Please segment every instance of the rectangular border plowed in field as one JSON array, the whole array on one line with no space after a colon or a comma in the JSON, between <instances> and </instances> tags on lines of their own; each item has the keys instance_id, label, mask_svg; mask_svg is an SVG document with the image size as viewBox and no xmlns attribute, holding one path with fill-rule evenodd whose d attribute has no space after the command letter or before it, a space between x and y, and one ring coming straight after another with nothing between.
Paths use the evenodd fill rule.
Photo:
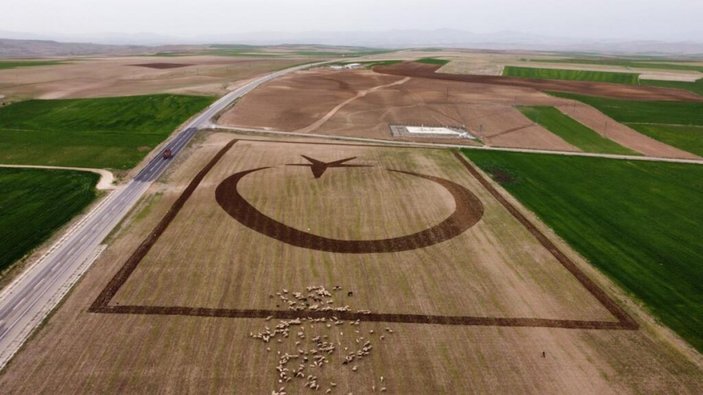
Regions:
<instances>
[{"instance_id":1,"label":"rectangular border plowed in field","mask_svg":"<svg viewBox=\"0 0 703 395\"><path fill-rule=\"evenodd\" d=\"M480 184L519 222L532 234L535 238L561 265L615 317L617 321L581 320L568 320L533 318L428 315L420 314L407 314L324 311L302 311L255 309L230 309L199 307L169 306L111 305L110 302L170 224L208 173L238 140L232 140L222 148L194 178L149 235L142 242L102 291L90 307L89 312L97 313L116 314L168 315L237 318L265 318L288 319L309 317L314 318L330 318L334 316L342 320L361 320L375 322L411 323L424 324L515 327L528 327L619 330L634 330L639 328L638 323L594 282L542 232L495 188L485 177L460 154L455 151L455 157ZM289 141L272 141L269 143L301 143ZM348 145L336 143L316 143L328 145ZM265 143L268 141L252 140Z\"/></svg>"}]
</instances>

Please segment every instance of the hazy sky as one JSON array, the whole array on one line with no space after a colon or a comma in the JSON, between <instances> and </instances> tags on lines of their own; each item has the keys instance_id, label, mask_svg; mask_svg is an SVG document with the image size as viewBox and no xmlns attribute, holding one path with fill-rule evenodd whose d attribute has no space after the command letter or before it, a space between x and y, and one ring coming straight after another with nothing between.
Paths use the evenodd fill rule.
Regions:
<instances>
[{"instance_id":1,"label":"hazy sky","mask_svg":"<svg viewBox=\"0 0 703 395\"><path fill-rule=\"evenodd\" d=\"M328 31L453 28L479 33L489 33L509 30L543 35L573 37L681 40L703 41L703 0L406 0L189 0L0 0L0 31L28 32L41 34L152 33L181 37L192 37L261 31Z\"/></svg>"}]
</instances>

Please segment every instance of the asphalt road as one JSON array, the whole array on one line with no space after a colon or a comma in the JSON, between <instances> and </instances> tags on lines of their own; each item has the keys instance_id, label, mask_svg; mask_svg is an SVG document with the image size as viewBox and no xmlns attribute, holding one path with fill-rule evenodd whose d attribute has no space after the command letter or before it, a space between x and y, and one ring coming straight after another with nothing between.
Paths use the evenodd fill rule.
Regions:
<instances>
[{"instance_id":1,"label":"asphalt road","mask_svg":"<svg viewBox=\"0 0 703 395\"><path fill-rule=\"evenodd\" d=\"M150 186L164 171L173 160L162 159L160 152L152 153L153 157L138 173L132 180L114 190L77 223L39 259L3 290L0 296L0 369L5 366L33 331L53 309L94 261L102 250L101 244L104 239L138 201ZM173 136L162 149L170 148L175 156L183 149L200 128L210 125L211 119L235 100L249 92L261 84L287 73L311 66L304 65L279 71L254 80L222 97L191 121Z\"/></svg>"}]
</instances>

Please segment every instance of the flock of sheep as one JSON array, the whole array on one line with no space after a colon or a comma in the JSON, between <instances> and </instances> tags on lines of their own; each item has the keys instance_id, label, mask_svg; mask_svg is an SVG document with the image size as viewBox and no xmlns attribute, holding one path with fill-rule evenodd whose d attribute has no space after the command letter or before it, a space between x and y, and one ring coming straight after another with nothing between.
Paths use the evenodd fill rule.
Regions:
<instances>
[{"instance_id":1,"label":"flock of sheep","mask_svg":"<svg viewBox=\"0 0 703 395\"><path fill-rule=\"evenodd\" d=\"M294 342L295 350L290 352L276 351L278 355L278 362L276 369L280 389L272 391L272 395L286 395L286 384L294 380L301 380L305 388L312 390L324 389L325 393L332 393L337 387L337 383L327 380L323 381L318 375L322 373L322 369L336 359L340 361L339 366L349 367L352 372L357 372L360 361L369 355L373 349L371 339L375 334L373 329L368 330L368 337L362 335L359 319L347 322L351 336L344 336L344 322L333 315L331 318L320 318L304 317L280 321L272 328L266 325L263 331L249 334L252 338L260 340L267 345L266 352L272 352L271 345ZM272 299L276 297L283 303L287 305L289 310L300 312L311 311L346 312L351 310L348 305L336 306L331 293L342 291L342 287L336 285L330 293L324 286L308 286L304 292L289 292L286 288L269 296ZM371 385L371 391L386 392L385 379L382 376ZM385 327L385 334L376 335L382 342L386 335L394 333L391 328ZM320 334L320 328L327 332L339 331L333 340L328 334ZM342 340L354 340L350 345L343 345ZM359 310L358 313L369 314L369 310ZM353 292L348 292L346 296L353 296ZM265 319L269 321L274 317L270 316Z\"/></svg>"}]
</instances>

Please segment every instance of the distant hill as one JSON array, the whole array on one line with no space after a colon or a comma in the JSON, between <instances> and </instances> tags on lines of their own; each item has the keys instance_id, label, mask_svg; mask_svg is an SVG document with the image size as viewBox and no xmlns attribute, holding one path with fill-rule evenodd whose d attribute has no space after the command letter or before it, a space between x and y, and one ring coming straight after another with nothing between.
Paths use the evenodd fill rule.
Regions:
<instances>
[{"instance_id":1,"label":"distant hill","mask_svg":"<svg viewBox=\"0 0 703 395\"><path fill-rule=\"evenodd\" d=\"M83 43L68 43L46 40L29 40L7 39L0 38L0 57L5 58L29 58L52 57L74 56L97 55L132 55L174 51L185 51L203 47L189 46L154 46L132 45L114 45Z\"/></svg>"},{"instance_id":2,"label":"distant hill","mask_svg":"<svg viewBox=\"0 0 703 395\"><path fill-rule=\"evenodd\" d=\"M692 37L691 41L674 42L650 40L600 39L560 37L545 36L518 32L501 32L481 34L455 29L413 30L409 30L326 32L269 32L243 33L206 37L200 38L206 42L232 42L261 45L272 45L282 43L296 44L313 43L321 45L348 45L378 48L423 48L428 47L503 50L558 51L642 55L674 55L703 56L703 40L699 37Z\"/></svg>"},{"instance_id":3,"label":"distant hill","mask_svg":"<svg viewBox=\"0 0 703 395\"><path fill-rule=\"evenodd\" d=\"M597 39L542 36L517 32L499 32L487 34L480 34L454 29L437 29L433 30L344 31L323 32L316 31L300 32L268 32L230 33L192 37L171 37L145 33L135 34L111 34L76 36L44 36L22 33L0 31L0 53L0 57L36 57L110 54L117 55L143 54L161 52L183 52L210 49L242 50L266 47L270 49L285 49L301 51L336 51L349 52L354 50L365 52L373 48L401 49L410 48L458 48L482 50L516 50L584 53L703 57L703 40L694 36L691 41L671 42L651 40Z\"/></svg>"}]
</instances>

